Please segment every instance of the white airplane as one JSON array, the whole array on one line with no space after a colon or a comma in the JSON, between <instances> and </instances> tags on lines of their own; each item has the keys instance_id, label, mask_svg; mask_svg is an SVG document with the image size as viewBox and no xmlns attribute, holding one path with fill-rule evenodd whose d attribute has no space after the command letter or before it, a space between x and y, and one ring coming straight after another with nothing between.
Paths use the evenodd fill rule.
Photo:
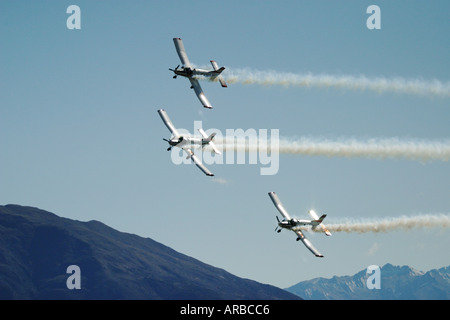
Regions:
<instances>
[{"instance_id":1,"label":"white airplane","mask_svg":"<svg viewBox=\"0 0 450 320\"><path fill-rule=\"evenodd\" d=\"M182 149L187 152L187 159L191 159L199 169L203 171L206 175L210 176L214 176L200 161L195 155L191 149L195 145L199 145L203 148L205 145L209 145L213 150L216 154L221 154L212 141L216 133L212 133L209 137L202 128L198 129L203 138L196 138L185 136L180 135L176 128L174 126L164 109L159 109L158 112L161 118L169 130L173 135L170 140L162 138L170 144L170 147L166 150L169 151L174 147L178 147Z\"/></svg>"},{"instance_id":2,"label":"white airplane","mask_svg":"<svg viewBox=\"0 0 450 320\"><path fill-rule=\"evenodd\" d=\"M220 83L222 87L227 87L227 85L223 78L222 79L221 73L225 68L223 67L219 68L216 62L212 60L210 61L212 65L214 70L206 70L195 68L193 68L188 58L181 38L173 38L174 43L178 54L180 59L183 66L178 65L175 69L168 69L176 74L172 77L175 79L178 75L186 77L190 80L191 84L191 89L195 89L194 90L198 98L204 107L211 109L212 107L210 103L206 97L198 81L194 76L202 76L209 77L213 80L217 79Z\"/></svg>"},{"instance_id":3,"label":"white airplane","mask_svg":"<svg viewBox=\"0 0 450 320\"><path fill-rule=\"evenodd\" d=\"M318 227L321 227L324 232L327 236L331 236L331 234L322 222L326 215L324 214L319 218L316 213L312 210L309 211L309 213L314 220L301 220L295 219L290 217L288 213L282 204L279 198L275 192L268 192L269 196L273 202L275 206L284 218L282 221L279 220L277 215L278 226L275 230L280 233L283 228L292 231L297 234L297 241L301 240L308 249L317 257L324 257L312 244L304 235L298 227L303 226L311 225L313 230Z\"/></svg>"}]
</instances>

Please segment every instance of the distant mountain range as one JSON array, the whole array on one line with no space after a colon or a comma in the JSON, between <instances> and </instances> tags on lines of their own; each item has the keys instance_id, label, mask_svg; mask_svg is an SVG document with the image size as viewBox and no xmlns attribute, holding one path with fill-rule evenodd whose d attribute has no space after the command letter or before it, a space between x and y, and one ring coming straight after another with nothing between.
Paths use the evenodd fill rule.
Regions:
<instances>
[{"instance_id":1,"label":"distant mountain range","mask_svg":"<svg viewBox=\"0 0 450 320\"><path fill-rule=\"evenodd\" d=\"M82 222L60 217L52 213L35 208L16 205L0 206L0 299L118 299L217 300L223 299L230 300L299 300L298 296L276 287L237 277L221 269L208 265L174 250L149 238L145 238L115 230L98 221ZM69 265L79 269L68 269Z\"/></svg>"},{"instance_id":2,"label":"distant mountain range","mask_svg":"<svg viewBox=\"0 0 450 320\"><path fill-rule=\"evenodd\" d=\"M372 276L363 270L352 276L335 276L331 279L319 278L301 282L284 290L273 286L235 276L222 269L208 265L174 250L151 239L117 231L98 221L82 222L60 217L52 213L35 208L16 205L0 206L0 299L115 299L186 300L253 300L346 299L397 299L422 300L433 299L450 300L450 266L426 272L417 271L407 266L384 265L380 270L381 289L367 289L367 278ZM76 271L68 270L69 265L79 267L79 279ZM68 289L78 281L80 289Z\"/></svg>"},{"instance_id":3,"label":"distant mountain range","mask_svg":"<svg viewBox=\"0 0 450 320\"><path fill-rule=\"evenodd\" d=\"M450 300L450 266L436 270L436 269L424 273L407 266L395 266L391 264L386 264L379 269L380 281L380 289L374 288L370 290L367 286L367 278L375 276L375 272L367 273L367 270L363 270L352 276L335 276L330 279L320 278L302 282L285 289L305 299L318 300L417 300ZM371 278L369 283L373 283L376 281Z\"/></svg>"}]
</instances>

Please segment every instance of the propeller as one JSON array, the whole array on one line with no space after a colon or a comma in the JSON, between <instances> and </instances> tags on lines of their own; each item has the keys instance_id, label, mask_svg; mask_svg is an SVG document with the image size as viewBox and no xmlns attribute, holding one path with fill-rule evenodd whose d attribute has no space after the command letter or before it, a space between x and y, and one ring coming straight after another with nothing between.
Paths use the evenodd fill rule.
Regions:
<instances>
[{"instance_id":1,"label":"propeller","mask_svg":"<svg viewBox=\"0 0 450 320\"><path fill-rule=\"evenodd\" d=\"M174 72L177 71L180 66L179 64L175 69L170 69L169 67L169 70ZM177 78L177 74L176 73L173 77L175 80Z\"/></svg>"},{"instance_id":2,"label":"propeller","mask_svg":"<svg viewBox=\"0 0 450 320\"><path fill-rule=\"evenodd\" d=\"M280 230L278 225L277 225L274 231L279 232L277 233L281 232L281 228ZM278 222L279 224L280 222L280 221L277 215L276 218Z\"/></svg>"},{"instance_id":3,"label":"propeller","mask_svg":"<svg viewBox=\"0 0 450 320\"><path fill-rule=\"evenodd\" d=\"M179 137L177 142L175 143L174 144L173 140L170 140L163 138L162 139L170 144L170 147L166 150L169 151L173 148L171 147L179 144L185 139L182 137L183 136Z\"/></svg>"},{"instance_id":4,"label":"propeller","mask_svg":"<svg viewBox=\"0 0 450 320\"><path fill-rule=\"evenodd\" d=\"M163 140L168 142L170 145L170 140L163 138L162 137ZM171 145L167 150L167 151L171 151L172 147Z\"/></svg>"},{"instance_id":5,"label":"propeller","mask_svg":"<svg viewBox=\"0 0 450 320\"><path fill-rule=\"evenodd\" d=\"M176 143L179 143L183 141L184 139L182 136L178 138L178 142ZM173 141L171 140L167 140L169 139L162 138L163 140L169 142L167 143L171 143Z\"/></svg>"}]
</instances>

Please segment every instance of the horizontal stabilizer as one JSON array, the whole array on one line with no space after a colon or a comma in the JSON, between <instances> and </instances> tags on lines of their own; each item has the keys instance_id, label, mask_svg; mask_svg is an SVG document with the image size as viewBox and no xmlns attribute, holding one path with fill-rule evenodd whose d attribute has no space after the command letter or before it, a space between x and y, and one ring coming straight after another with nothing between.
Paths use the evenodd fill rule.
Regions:
<instances>
[{"instance_id":1,"label":"horizontal stabilizer","mask_svg":"<svg viewBox=\"0 0 450 320\"><path fill-rule=\"evenodd\" d=\"M222 77L218 77L220 78L218 79L222 87L227 87L227 85L225 81Z\"/></svg>"},{"instance_id":2,"label":"horizontal stabilizer","mask_svg":"<svg viewBox=\"0 0 450 320\"><path fill-rule=\"evenodd\" d=\"M208 142L208 143L212 141L216 134L215 132L211 134L211 135L204 139L204 142Z\"/></svg>"},{"instance_id":3,"label":"horizontal stabilizer","mask_svg":"<svg viewBox=\"0 0 450 320\"><path fill-rule=\"evenodd\" d=\"M317 214L314 210L311 210L308 212L312 219L317 220L319 220L319 218Z\"/></svg>"},{"instance_id":4,"label":"horizontal stabilizer","mask_svg":"<svg viewBox=\"0 0 450 320\"><path fill-rule=\"evenodd\" d=\"M315 225L321 227L323 231L327 236L331 236L332 235L331 233L325 226L322 222L327 215L325 214L324 214L319 218L317 214L314 210L310 210L309 212L310 216L315 220L313 221L319 224ZM317 227L313 227L314 230Z\"/></svg>"},{"instance_id":5,"label":"horizontal stabilizer","mask_svg":"<svg viewBox=\"0 0 450 320\"><path fill-rule=\"evenodd\" d=\"M222 87L227 87L227 85L225 81L221 75L220 77L221 72L225 70L225 67L218 68L216 61L212 60L210 61L214 69L215 73L217 73L217 75L213 76L212 79L216 79L217 78L220 83Z\"/></svg>"},{"instance_id":6,"label":"horizontal stabilizer","mask_svg":"<svg viewBox=\"0 0 450 320\"><path fill-rule=\"evenodd\" d=\"M201 128L198 129L198 130L200 134L201 134L203 138L202 140L204 143L208 143L216 154L221 154L221 152L220 152L212 141L216 134L215 132L213 133L209 136L207 136L206 132Z\"/></svg>"},{"instance_id":7,"label":"horizontal stabilizer","mask_svg":"<svg viewBox=\"0 0 450 320\"><path fill-rule=\"evenodd\" d=\"M225 70L225 67L223 67L219 68L216 61L212 60L210 61L212 65L215 72L220 73L224 70Z\"/></svg>"}]
</instances>

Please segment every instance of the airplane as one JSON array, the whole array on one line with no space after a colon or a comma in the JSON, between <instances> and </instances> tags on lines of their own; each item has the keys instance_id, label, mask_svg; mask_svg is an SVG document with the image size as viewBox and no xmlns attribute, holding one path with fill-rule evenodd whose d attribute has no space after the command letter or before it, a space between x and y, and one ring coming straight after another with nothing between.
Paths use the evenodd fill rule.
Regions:
<instances>
[{"instance_id":1,"label":"airplane","mask_svg":"<svg viewBox=\"0 0 450 320\"><path fill-rule=\"evenodd\" d=\"M214 70L208 70L193 68L188 58L181 38L173 38L174 43L178 54L180 59L183 66L178 65L175 69L168 69L174 72L173 78L176 79L178 75L185 77L189 79L191 83L191 89L194 89L195 93L202 104L205 108L213 109L210 103L206 97L198 81L194 76L203 76L211 78L213 80L217 79L220 83L222 87L227 87L227 85L220 73L226 68L224 67L219 68L215 60L210 61Z\"/></svg>"},{"instance_id":2,"label":"airplane","mask_svg":"<svg viewBox=\"0 0 450 320\"><path fill-rule=\"evenodd\" d=\"M162 138L163 140L168 142L170 146L166 151L170 151L174 147L178 147L184 150L188 154L186 159L190 158L199 169L209 176L214 176L200 161L195 155L191 148L194 145L199 145L203 148L204 146L208 145L212 148L215 153L222 154L216 147L212 140L217 133L213 133L209 136L200 128L198 130L202 136L202 139L185 136L180 135L168 116L164 109L159 109L158 113L166 126L173 135L170 140Z\"/></svg>"},{"instance_id":3,"label":"airplane","mask_svg":"<svg viewBox=\"0 0 450 320\"><path fill-rule=\"evenodd\" d=\"M278 196L275 192L268 192L269 196L277 209L281 214L284 218L281 222L277 216L276 216L278 224L275 230L279 233L283 229L290 230L297 234L297 241L301 240L308 249L317 257L324 257L312 244L297 227L311 225L314 231L317 227L323 228L322 229L327 236L331 236L331 234L322 222L326 215L324 214L319 218L316 213L312 210L309 211L309 213L314 220L300 220L290 217L290 216L282 204Z\"/></svg>"}]
</instances>

